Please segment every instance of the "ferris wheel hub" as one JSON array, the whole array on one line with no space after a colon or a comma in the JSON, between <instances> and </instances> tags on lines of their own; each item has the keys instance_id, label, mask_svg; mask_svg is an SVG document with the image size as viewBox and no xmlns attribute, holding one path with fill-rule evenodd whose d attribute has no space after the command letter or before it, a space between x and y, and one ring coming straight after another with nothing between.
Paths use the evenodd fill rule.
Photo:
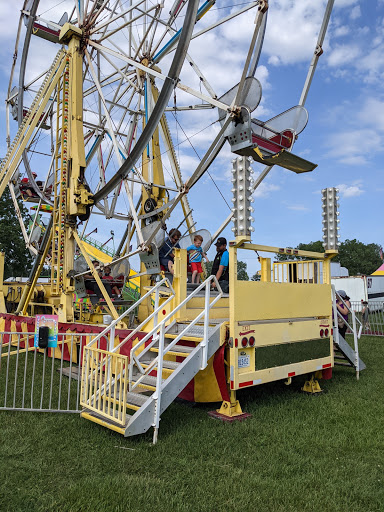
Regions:
<instances>
[{"instance_id":1,"label":"ferris wheel hub","mask_svg":"<svg viewBox=\"0 0 384 512\"><path fill-rule=\"evenodd\" d=\"M59 38L59 42L63 44L66 44L74 37L81 39L83 35L83 31L80 28L73 25L69 23L65 23L60 32Z\"/></svg>"}]
</instances>

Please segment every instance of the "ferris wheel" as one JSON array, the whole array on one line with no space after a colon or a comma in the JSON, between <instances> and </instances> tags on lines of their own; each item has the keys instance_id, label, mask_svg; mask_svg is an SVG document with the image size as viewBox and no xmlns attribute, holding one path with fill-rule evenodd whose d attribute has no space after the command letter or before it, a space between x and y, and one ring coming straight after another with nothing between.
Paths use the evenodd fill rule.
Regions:
<instances>
[{"instance_id":1,"label":"ferris wheel","mask_svg":"<svg viewBox=\"0 0 384 512\"><path fill-rule=\"evenodd\" d=\"M94 198L94 203L80 219L84 222L83 232L90 214L125 221L129 226L127 239L136 231L138 244L143 244L149 236L155 240L159 226L145 230L146 226L162 218L180 202L189 231L194 231L194 221L185 191L185 179L180 168L168 118L187 125L192 116L199 115L201 125L208 126L216 123L218 135L188 182L193 185L210 165L224 143L223 135L229 122L222 119L230 112L232 102L241 100L240 89L244 89L242 103L251 90L255 107L260 100L261 88L254 77L261 50L266 24L265 1L255 1L237 6L228 6L227 2L183 0L173 2L96 0L54 2L42 0L26 0L19 24L16 47L25 30L20 62L14 61L10 79L7 102L7 136L9 144L12 138L12 117L21 126L33 107L41 89L52 74L53 66L63 59L61 33L66 24L79 30L79 51L82 61L82 77L76 77L83 101L82 122L85 157L83 182ZM7 181L16 205L17 196L38 204L37 211L49 211L54 204L56 142L62 135L58 125L60 113L60 91L56 86L50 93L33 134L21 155L20 164ZM236 98L225 96L222 81L211 70L210 59L215 53L229 49L232 43L223 39L223 34L235 29L240 16L243 28L251 34L248 54L237 56L232 86L242 84L236 90ZM37 221L22 230L27 244L36 253L39 225ZM19 82L14 84L14 71L19 64Z\"/></svg>"},{"instance_id":2,"label":"ferris wheel","mask_svg":"<svg viewBox=\"0 0 384 512\"><path fill-rule=\"evenodd\" d=\"M60 178L57 172L58 158L68 134L61 128L65 118L64 97L65 84L47 89L59 67L64 72L65 48L71 38L78 38L75 53L81 61L81 72L71 77L82 103L76 119L81 122L76 135L80 147L80 173L77 178L83 189L81 193L92 198L79 216L83 236L90 216L124 221L126 228L117 251L129 256L132 247L131 240L136 232L138 252L154 243L160 245L164 236L165 220L181 205L183 220L190 234L196 230L187 193L208 169L226 142L230 143L232 152L265 164L265 169L253 185L254 190L276 164L297 172L311 171L315 165L291 154L294 141L306 125L308 117L304 105L322 47L334 0L328 1L314 54L298 105L264 123L252 116L261 99L261 86L255 76L262 48L267 21L268 3L262 0L232 6L225 2L189 0L180 0L158 3L148 0L63 0L56 5L50 0L25 0L19 24L6 104L8 153L0 168L0 194L8 183L17 210L17 196L37 204L35 215L28 227L21 225L26 244L36 254L44 232L39 213L49 213L60 200ZM188 139L185 129L198 114L200 127L215 127L214 135L207 142L205 155L187 180L179 165L170 118ZM220 54L230 55L233 51L232 73L225 72L225 81L213 64ZM32 117L35 128L16 159L14 147L20 143L19 132ZM228 36L238 29L240 19L242 31L249 33L249 43L245 52ZM231 212L211 238L217 237L233 217ZM20 127L12 144L12 116ZM25 30L20 62L16 59L19 42ZM19 65L19 82L14 84L15 71Z\"/></svg>"}]
</instances>

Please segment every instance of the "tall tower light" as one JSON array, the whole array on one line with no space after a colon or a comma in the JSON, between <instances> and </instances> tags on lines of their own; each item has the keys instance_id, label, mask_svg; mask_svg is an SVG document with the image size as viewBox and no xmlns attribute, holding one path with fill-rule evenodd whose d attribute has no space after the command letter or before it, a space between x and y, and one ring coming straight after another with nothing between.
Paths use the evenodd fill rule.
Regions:
<instances>
[{"instance_id":1,"label":"tall tower light","mask_svg":"<svg viewBox=\"0 0 384 512\"><path fill-rule=\"evenodd\" d=\"M334 188L327 188L322 190L322 202L323 244L325 250L338 250L339 244L339 222L338 215L339 217L338 189Z\"/></svg>"},{"instance_id":2,"label":"tall tower light","mask_svg":"<svg viewBox=\"0 0 384 512\"><path fill-rule=\"evenodd\" d=\"M252 231L255 231L251 223L255 220L252 216L254 209L251 204L254 200L252 196L253 190L253 183L254 181L252 177L253 171L250 164L252 158L243 156L231 161L233 165L232 172L232 190L233 196L232 198L233 206L232 210L233 214L232 220L234 224L232 230L236 236L244 240L250 240Z\"/></svg>"}]
</instances>

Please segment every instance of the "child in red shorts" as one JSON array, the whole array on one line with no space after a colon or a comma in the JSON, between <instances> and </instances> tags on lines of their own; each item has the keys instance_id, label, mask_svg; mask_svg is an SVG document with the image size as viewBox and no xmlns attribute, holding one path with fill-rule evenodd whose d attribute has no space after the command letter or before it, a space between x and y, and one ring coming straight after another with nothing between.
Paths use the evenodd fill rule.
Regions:
<instances>
[{"instance_id":1,"label":"child in red shorts","mask_svg":"<svg viewBox=\"0 0 384 512\"><path fill-rule=\"evenodd\" d=\"M192 283L199 283L200 281L200 275L203 271L202 269L201 262L203 257L208 262L209 260L207 256L203 251L201 246L204 238L200 235L195 235L194 240L194 244L186 248L189 254L189 259L192 269Z\"/></svg>"}]
</instances>

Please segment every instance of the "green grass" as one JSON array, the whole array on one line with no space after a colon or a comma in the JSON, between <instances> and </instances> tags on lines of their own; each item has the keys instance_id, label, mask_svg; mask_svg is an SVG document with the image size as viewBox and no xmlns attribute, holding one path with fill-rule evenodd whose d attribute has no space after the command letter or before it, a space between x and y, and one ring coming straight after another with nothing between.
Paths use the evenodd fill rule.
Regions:
<instances>
[{"instance_id":1,"label":"green grass","mask_svg":"<svg viewBox=\"0 0 384 512\"><path fill-rule=\"evenodd\" d=\"M352 369L336 367L332 381L323 381L324 394L310 396L299 393L301 381L295 380L290 388L279 382L242 391L238 396L244 409L253 417L241 423L225 424L208 417L209 405L188 406L174 403L162 416L159 443L153 447L151 432L137 438L124 438L117 434L82 419L76 415L37 413L0 412L1 443L0 448L0 511L93 511L155 511L259 511L288 512L292 511L363 512L384 511L384 415L383 382L384 338L362 337L359 353L368 366L357 382Z\"/></svg>"}]
</instances>

